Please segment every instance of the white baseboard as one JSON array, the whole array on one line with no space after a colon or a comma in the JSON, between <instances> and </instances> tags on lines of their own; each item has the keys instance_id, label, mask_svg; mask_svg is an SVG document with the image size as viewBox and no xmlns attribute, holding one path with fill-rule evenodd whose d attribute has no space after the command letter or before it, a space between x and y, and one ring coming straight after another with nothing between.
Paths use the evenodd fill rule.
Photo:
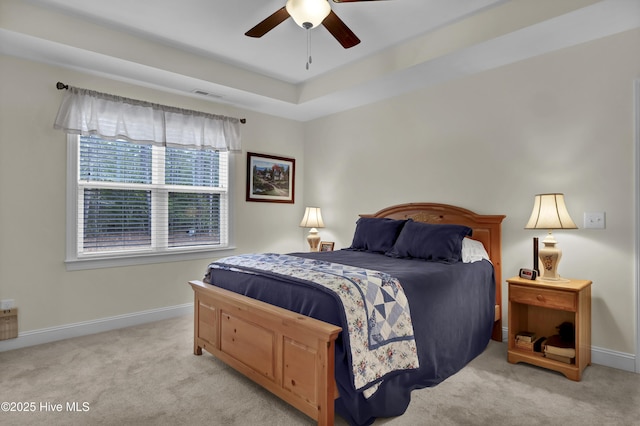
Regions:
<instances>
[{"instance_id":1,"label":"white baseboard","mask_svg":"<svg viewBox=\"0 0 640 426\"><path fill-rule=\"evenodd\" d=\"M94 320L35 330L19 333L17 338L0 341L0 352L47 343L60 340L103 332L112 330L171 318L184 315L193 315L193 303L185 304L143 311Z\"/></svg>"},{"instance_id":2,"label":"white baseboard","mask_svg":"<svg viewBox=\"0 0 640 426\"><path fill-rule=\"evenodd\" d=\"M592 346L592 363L631 372L636 372L635 369L636 355L614 351L607 349Z\"/></svg>"},{"instance_id":3,"label":"white baseboard","mask_svg":"<svg viewBox=\"0 0 640 426\"><path fill-rule=\"evenodd\" d=\"M614 351L608 349L592 346L591 355L592 364L596 364L635 373L636 355ZM502 334L503 343L508 341L508 329L503 327Z\"/></svg>"}]
</instances>

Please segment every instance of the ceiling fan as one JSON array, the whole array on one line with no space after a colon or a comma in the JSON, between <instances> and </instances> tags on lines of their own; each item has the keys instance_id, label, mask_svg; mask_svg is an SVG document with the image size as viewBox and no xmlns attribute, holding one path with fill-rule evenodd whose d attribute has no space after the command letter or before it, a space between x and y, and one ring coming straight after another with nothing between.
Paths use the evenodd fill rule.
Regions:
<instances>
[{"instance_id":1,"label":"ceiling fan","mask_svg":"<svg viewBox=\"0 0 640 426\"><path fill-rule=\"evenodd\" d=\"M287 0L286 5L262 21L245 33L246 36L258 38L262 36L290 17L300 26L308 30L316 27L322 24L336 39L345 49L350 48L360 43L359 39L343 21L334 13L329 4L328 0ZM378 0L333 0L334 3L339 3L363 1L380 1Z\"/></svg>"}]
</instances>

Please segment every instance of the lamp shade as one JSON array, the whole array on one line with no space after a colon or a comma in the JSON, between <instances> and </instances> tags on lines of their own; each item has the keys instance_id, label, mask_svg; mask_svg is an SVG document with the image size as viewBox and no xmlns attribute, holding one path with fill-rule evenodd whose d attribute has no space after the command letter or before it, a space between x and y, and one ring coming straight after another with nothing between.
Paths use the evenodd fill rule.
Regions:
<instances>
[{"instance_id":1,"label":"lamp shade","mask_svg":"<svg viewBox=\"0 0 640 426\"><path fill-rule=\"evenodd\" d=\"M324 225L321 213L321 209L318 207L306 207L304 215L299 227L312 228L323 228Z\"/></svg>"},{"instance_id":2,"label":"lamp shade","mask_svg":"<svg viewBox=\"0 0 640 426\"><path fill-rule=\"evenodd\" d=\"M286 4L286 9L289 14L299 26L306 29L310 28L314 28L320 25L329 14L331 10L331 8L327 0L288 0ZM311 26L304 26L305 22L311 24Z\"/></svg>"},{"instance_id":3,"label":"lamp shade","mask_svg":"<svg viewBox=\"0 0 640 426\"><path fill-rule=\"evenodd\" d=\"M524 229L575 229L578 228L571 218L566 207L563 194L559 193L551 193L549 194L539 194L535 196L534 205L531 216Z\"/></svg>"}]
</instances>

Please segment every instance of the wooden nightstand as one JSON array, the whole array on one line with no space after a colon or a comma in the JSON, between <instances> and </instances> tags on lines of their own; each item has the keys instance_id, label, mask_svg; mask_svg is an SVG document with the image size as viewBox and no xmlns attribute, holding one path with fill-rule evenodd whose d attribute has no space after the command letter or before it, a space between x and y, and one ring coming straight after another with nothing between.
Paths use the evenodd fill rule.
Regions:
<instances>
[{"instance_id":1,"label":"wooden nightstand","mask_svg":"<svg viewBox=\"0 0 640 426\"><path fill-rule=\"evenodd\" d=\"M508 308L508 362L513 363L524 362L560 372L570 379L579 381L583 371L591 362L591 280L570 280L566 282L549 282L538 280L533 281L514 277L507 280L509 301ZM558 333L557 326L564 322L572 322L575 327L575 360L569 364L544 357L542 352L536 352L516 347L515 341L516 333L524 331L532 331L539 337L548 337Z\"/></svg>"}]
</instances>

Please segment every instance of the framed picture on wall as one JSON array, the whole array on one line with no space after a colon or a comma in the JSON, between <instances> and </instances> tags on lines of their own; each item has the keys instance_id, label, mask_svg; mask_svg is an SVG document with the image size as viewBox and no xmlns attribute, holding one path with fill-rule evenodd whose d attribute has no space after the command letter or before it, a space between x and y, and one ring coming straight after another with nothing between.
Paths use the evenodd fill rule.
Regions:
<instances>
[{"instance_id":1,"label":"framed picture on wall","mask_svg":"<svg viewBox=\"0 0 640 426\"><path fill-rule=\"evenodd\" d=\"M295 187L295 159L249 152L247 154L247 170L246 201L261 202L286 203L294 203Z\"/></svg>"}]
</instances>

